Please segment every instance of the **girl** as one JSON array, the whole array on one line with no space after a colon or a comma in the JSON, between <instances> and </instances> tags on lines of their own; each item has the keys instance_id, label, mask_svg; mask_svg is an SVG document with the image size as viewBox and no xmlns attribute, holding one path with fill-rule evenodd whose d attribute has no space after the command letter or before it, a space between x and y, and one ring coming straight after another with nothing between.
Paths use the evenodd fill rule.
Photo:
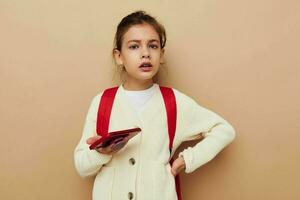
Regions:
<instances>
[{"instance_id":1,"label":"girl","mask_svg":"<svg viewBox=\"0 0 300 200\"><path fill-rule=\"evenodd\" d=\"M117 28L113 53L114 59L126 76L125 80L118 87L111 112L109 128L109 132L136 127L140 127L142 132L130 139L125 137L124 144L121 148L114 148L113 144L107 147L90 150L89 145L99 138L96 132L97 116L99 105L103 91L98 93L92 100L88 111L82 136L74 152L75 165L78 172L82 177L92 176L96 175L93 188L93 200L120 200L127 199L150 200L177 200L175 177L181 170L190 173L214 158L217 154L235 138L235 130L227 121L217 114L201 106L194 100L175 88L171 88L176 99L177 115L177 122L171 157L182 142L202 138L194 147L190 147L179 153L178 157L170 164L169 138L167 124L166 110L164 106L164 100L161 94L160 87L154 80L163 61L166 38L164 27L154 18L142 11L136 11L123 18Z\"/></svg>"}]
</instances>

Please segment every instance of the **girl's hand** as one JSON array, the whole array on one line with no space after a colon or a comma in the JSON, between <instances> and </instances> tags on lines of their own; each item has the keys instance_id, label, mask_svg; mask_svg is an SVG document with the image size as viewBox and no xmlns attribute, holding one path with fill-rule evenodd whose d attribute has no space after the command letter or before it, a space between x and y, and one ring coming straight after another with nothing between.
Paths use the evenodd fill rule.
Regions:
<instances>
[{"instance_id":1,"label":"girl's hand","mask_svg":"<svg viewBox=\"0 0 300 200\"><path fill-rule=\"evenodd\" d=\"M89 146L90 145L102 137L98 135L94 135L96 136L93 136L87 139L86 142Z\"/></svg>"},{"instance_id":2,"label":"girl's hand","mask_svg":"<svg viewBox=\"0 0 300 200\"><path fill-rule=\"evenodd\" d=\"M171 171L174 177L182 170L185 169L186 165L185 164L184 158L181 156L180 156L175 160L174 160L171 167Z\"/></svg>"},{"instance_id":3,"label":"girl's hand","mask_svg":"<svg viewBox=\"0 0 300 200\"><path fill-rule=\"evenodd\" d=\"M96 148L95 150L100 153L105 154L112 154L118 151L124 147L127 143L129 139L129 137L125 137L122 141L121 144L117 145L116 145L113 143L108 146L103 148L104 147ZM96 141L100 138L102 137L98 135L91 137L86 140L86 143L90 145Z\"/></svg>"}]
</instances>

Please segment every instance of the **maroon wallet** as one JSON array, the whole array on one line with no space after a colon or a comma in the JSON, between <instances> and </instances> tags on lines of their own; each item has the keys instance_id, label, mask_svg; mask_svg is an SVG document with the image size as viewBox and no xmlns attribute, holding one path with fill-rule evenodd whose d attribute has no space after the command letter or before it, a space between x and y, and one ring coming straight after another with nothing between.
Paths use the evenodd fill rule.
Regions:
<instances>
[{"instance_id":1,"label":"maroon wallet","mask_svg":"<svg viewBox=\"0 0 300 200\"><path fill-rule=\"evenodd\" d=\"M120 131L109 132L107 136L103 137L102 137L90 145L89 148L91 150L96 149L94 148L106 147L113 143L117 143L123 140L125 137L130 136L130 139L136 135L137 133L141 131L141 129L139 128L130 128L132 129L118 130Z\"/></svg>"}]
</instances>

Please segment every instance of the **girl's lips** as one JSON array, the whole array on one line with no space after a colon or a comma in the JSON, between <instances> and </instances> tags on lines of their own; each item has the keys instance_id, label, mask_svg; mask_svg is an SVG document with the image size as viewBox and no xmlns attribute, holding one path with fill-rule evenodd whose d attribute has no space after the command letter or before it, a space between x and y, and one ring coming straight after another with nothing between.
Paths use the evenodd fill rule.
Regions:
<instances>
[{"instance_id":1,"label":"girl's lips","mask_svg":"<svg viewBox=\"0 0 300 200\"><path fill-rule=\"evenodd\" d=\"M140 67L140 69L144 72L148 72L152 70L152 66L148 67Z\"/></svg>"},{"instance_id":2,"label":"girl's lips","mask_svg":"<svg viewBox=\"0 0 300 200\"><path fill-rule=\"evenodd\" d=\"M152 69L152 64L149 62L144 62L140 65L139 69L140 67L142 71L147 72L151 71Z\"/></svg>"},{"instance_id":3,"label":"girl's lips","mask_svg":"<svg viewBox=\"0 0 300 200\"><path fill-rule=\"evenodd\" d=\"M152 66L151 62L143 62L142 64L141 62L140 68L143 67L147 67Z\"/></svg>"}]
</instances>

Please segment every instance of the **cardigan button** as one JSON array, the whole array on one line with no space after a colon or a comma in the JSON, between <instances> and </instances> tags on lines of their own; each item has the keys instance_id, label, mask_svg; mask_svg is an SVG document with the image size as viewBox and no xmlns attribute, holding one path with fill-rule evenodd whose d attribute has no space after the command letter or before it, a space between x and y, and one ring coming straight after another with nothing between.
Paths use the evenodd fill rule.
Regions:
<instances>
[{"instance_id":1,"label":"cardigan button","mask_svg":"<svg viewBox=\"0 0 300 200\"><path fill-rule=\"evenodd\" d=\"M133 198L133 194L134 193L130 192L128 194L128 199L132 200Z\"/></svg>"},{"instance_id":2,"label":"cardigan button","mask_svg":"<svg viewBox=\"0 0 300 200\"><path fill-rule=\"evenodd\" d=\"M130 164L134 165L135 163L135 159L134 158L130 158L129 160Z\"/></svg>"}]
</instances>

